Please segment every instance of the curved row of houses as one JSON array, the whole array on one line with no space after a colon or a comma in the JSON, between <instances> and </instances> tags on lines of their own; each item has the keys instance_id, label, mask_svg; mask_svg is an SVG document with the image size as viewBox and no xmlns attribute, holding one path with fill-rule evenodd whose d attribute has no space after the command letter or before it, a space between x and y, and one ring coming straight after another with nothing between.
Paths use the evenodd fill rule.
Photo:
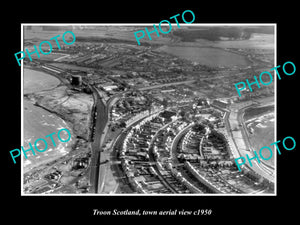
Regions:
<instances>
[{"instance_id":1,"label":"curved row of houses","mask_svg":"<svg viewBox=\"0 0 300 225\"><path fill-rule=\"evenodd\" d=\"M124 140L119 156L123 170L133 190L138 193L155 194L170 194L174 193L185 194L189 194L193 193L198 194L212 193L221 194L234 194L258 192L264 191L263 187L254 182L250 182L249 178L239 173L235 165L232 161L233 157L231 146L228 142L228 137L224 129L211 130L207 129L198 133L193 128L196 124L175 116L168 118L164 118L162 110L145 118L137 124L131 127Z\"/></svg>"}]
</instances>

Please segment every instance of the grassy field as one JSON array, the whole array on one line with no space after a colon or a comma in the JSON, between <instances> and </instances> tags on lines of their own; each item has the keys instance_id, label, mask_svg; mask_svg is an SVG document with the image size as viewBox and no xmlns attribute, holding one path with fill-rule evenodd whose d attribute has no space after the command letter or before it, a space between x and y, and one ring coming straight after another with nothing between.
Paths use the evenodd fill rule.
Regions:
<instances>
[{"instance_id":1,"label":"grassy field","mask_svg":"<svg viewBox=\"0 0 300 225\"><path fill-rule=\"evenodd\" d=\"M266 113L273 112L274 112L274 105L269 105L271 106L255 107L251 107L245 110L244 118L245 120L246 121L253 118Z\"/></svg>"},{"instance_id":2,"label":"grassy field","mask_svg":"<svg viewBox=\"0 0 300 225\"><path fill-rule=\"evenodd\" d=\"M89 67L78 66L70 64L63 63L59 63L53 62L55 63L50 63L48 64L62 69L71 70L79 70L83 71L88 72L91 70Z\"/></svg>"},{"instance_id":3,"label":"grassy field","mask_svg":"<svg viewBox=\"0 0 300 225\"><path fill-rule=\"evenodd\" d=\"M31 57L33 62L37 59L49 61L53 61L63 56L65 56L65 54L55 53L51 53L47 55L45 55L39 52L39 55L40 57L37 56L37 54L32 54ZM31 51L28 47L28 51L31 52L35 51L32 49ZM26 54L26 59L30 60L29 59L29 58ZM46 49L44 52L48 52Z\"/></svg>"},{"instance_id":4,"label":"grassy field","mask_svg":"<svg viewBox=\"0 0 300 225\"><path fill-rule=\"evenodd\" d=\"M37 93L35 93L34 97L39 105L53 112L66 121L72 124L72 129L76 135L86 139L88 139L89 131L89 122L91 110L93 103L93 99L92 95L90 95L83 93L79 93L75 91L70 90L65 86L60 86L48 91L44 91Z\"/></svg>"}]
</instances>

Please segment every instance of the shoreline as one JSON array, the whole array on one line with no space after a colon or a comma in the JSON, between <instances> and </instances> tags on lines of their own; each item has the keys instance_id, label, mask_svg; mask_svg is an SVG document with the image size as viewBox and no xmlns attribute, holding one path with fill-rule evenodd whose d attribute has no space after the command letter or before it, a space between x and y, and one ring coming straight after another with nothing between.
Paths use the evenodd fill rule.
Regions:
<instances>
[{"instance_id":1,"label":"shoreline","mask_svg":"<svg viewBox=\"0 0 300 225\"><path fill-rule=\"evenodd\" d=\"M26 95L33 95L37 92L49 91L61 85L64 85L61 80L51 74L44 72L46 71L37 70L34 68L28 67L23 68L25 69L29 72L30 71L35 71L46 74L47 76L51 76L59 81L59 84L54 87L48 88L44 88L41 90L36 91L24 94L23 93L22 99L23 103L25 101L38 111L39 110L44 110L51 115L58 118L58 119L62 120L61 124L56 126L54 126L58 129L60 127L64 127L70 130L72 136L74 136L74 132L72 124L67 120L63 118L57 113L41 105L37 104L30 99L27 98ZM72 139L74 140L72 140L61 147L65 150L66 154L62 155L50 156L52 158L46 159L41 162L38 160L36 164L31 161L28 165L24 165L26 159L22 160L21 161L21 166L23 169L23 174L21 175L25 175L37 169L42 166L55 161L69 154L72 150L76 143L76 140ZM23 135L24 139L23 141L26 142L25 134L24 134L26 129L24 125L24 121L23 120L24 131ZM52 147L54 152L57 151L60 146L61 145L59 145L55 147ZM31 157L36 157L40 154L36 154L35 156L28 156L29 161ZM46 114L42 114L39 116L44 117L45 115ZM24 115L24 109L25 111L24 107L22 110L23 112L23 117ZM38 130L34 129L37 130L34 132L39 133ZM46 151L41 153L46 153L48 149ZM59 144L64 144L65 143L61 143ZM65 125L66 123L67 127ZM49 145L48 148L50 148ZM40 152L35 152L38 153Z\"/></svg>"},{"instance_id":2,"label":"shoreline","mask_svg":"<svg viewBox=\"0 0 300 225\"><path fill-rule=\"evenodd\" d=\"M233 104L231 111L228 118L231 129L234 129L234 127L238 127L240 123L242 127L235 131L236 130L231 130L232 137L235 145L240 156L246 158L246 154L252 153L253 151L252 146L246 133L247 131L245 126L245 122L243 120L243 115L245 110L250 107L261 106L259 103L259 105L255 102L249 101L251 102L244 102L239 104ZM275 178L273 177L275 173L275 169L272 174L271 172L265 170L266 168L262 169L261 165L255 164L254 162L253 167L246 165L248 168L273 183L275 182ZM263 162L261 163L266 167L270 167ZM260 100L264 100L266 99L262 99Z\"/></svg>"},{"instance_id":3,"label":"shoreline","mask_svg":"<svg viewBox=\"0 0 300 225\"><path fill-rule=\"evenodd\" d=\"M251 107L254 108L260 108L270 104L270 101L269 103L265 103L266 105L253 106L254 105L240 109L242 115L241 116L241 121L243 125L245 132L241 132L246 136L247 136L248 141L251 152L256 151L258 150L253 150L255 146L253 146L251 139L251 137L249 136L247 127L245 119L244 120L245 110L246 110ZM254 120L256 120L261 118L262 117L269 116L270 114L274 114L275 117L275 111L273 112L267 112L269 111L259 114L259 116L253 116L255 117L251 119ZM272 174L274 174L275 170L275 159L273 162L274 166L270 165L262 160L261 159L261 164L262 162L263 166L268 168L269 169L273 170ZM259 166L258 166L258 167L262 168ZM274 129L275 131L275 126ZM245 139L244 137L243 139ZM274 105L275 107L275 104ZM247 147L247 144L246 145Z\"/></svg>"}]
</instances>

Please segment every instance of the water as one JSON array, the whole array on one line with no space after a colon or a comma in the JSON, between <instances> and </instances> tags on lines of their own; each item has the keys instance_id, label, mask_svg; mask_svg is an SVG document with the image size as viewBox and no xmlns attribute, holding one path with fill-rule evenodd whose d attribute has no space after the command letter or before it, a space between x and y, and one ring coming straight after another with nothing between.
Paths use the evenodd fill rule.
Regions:
<instances>
[{"instance_id":1,"label":"water","mask_svg":"<svg viewBox=\"0 0 300 225\"><path fill-rule=\"evenodd\" d=\"M60 129L65 128L69 129L72 133L71 129L65 121L56 115L51 113L44 109L33 105L32 102L24 98L23 101L24 109L23 107L24 124L23 122L24 130L24 141L23 146L25 150L29 148L29 141L33 146L36 139L41 138L46 139L48 146L46 151L42 152L35 151L36 155L34 156L32 152L27 152L27 160L24 156L24 172L28 171L32 168L40 164L44 163L49 162L66 154L71 150L70 145L71 145L71 141L63 143L58 140L57 133ZM24 93L31 93L39 91L47 90L56 87L60 83L58 79L49 75L45 73L26 69L24 71ZM46 138L44 137L54 132L56 133L53 136L56 146L54 146L52 142L50 137ZM37 143L40 150L44 149L45 145L42 140ZM68 138L68 136L65 132L61 132L61 138L64 140Z\"/></svg>"},{"instance_id":2,"label":"water","mask_svg":"<svg viewBox=\"0 0 300 225\"><path fill-rule=\"evenodd\" d=\"M230 52L218 48L200 47L190 47L170 46L164 46L159 49L170 54L172 54L178 57L210 66L225 66L229 67L234 66L246 66L250 65L250 63L245 56L240 55Z\"/></svg>"},{"instance_id":3,"label":"water","mask_svg":"<svg viewBox=\"0 0 300 225\"><path fill-rule=\"evenodd\" d=\"M24 70L24 78L23 83L24 81L24 90L23 88L24 94L32 93L36 92L50 89L55 87L60 83L59 79L43 72L33 70L25 69Z\"/></svg>"},{"instance_id":4,"label":"water","mask_svg":"<svg viewBox=\"0 0 300 225\"><path fill-rule=\"evenodd\" d=\"M274 132L274 106L256 107L252 107L245 110L244 119L246 121L246 125L252 134L249 135L249 140L253 148L257 153L263 146L268 146L275 141ZM274 166L274 153L272 158L264 162L270 166ZM264 158L268 158L270 155L269 151L265 149L261 152ZM277 151L274 149L273 153ZM270 148L273 149L273 147Z\"/></svg>"}]
</instances>

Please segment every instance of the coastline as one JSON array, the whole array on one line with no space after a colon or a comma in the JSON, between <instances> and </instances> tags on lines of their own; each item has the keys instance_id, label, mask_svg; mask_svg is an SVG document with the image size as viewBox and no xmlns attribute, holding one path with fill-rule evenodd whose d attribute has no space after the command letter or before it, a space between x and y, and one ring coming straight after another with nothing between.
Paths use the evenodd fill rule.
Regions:
<instances>
[{"instance_id":1,"label":"coastline","mask_svg":"<svg viewBox=\"0 0 300 225\"><path fill-rule=\"evenodd\" d=\"M243 120L243 115L245 110L250 107L257 106L262 106L256 102L252 101L247 101L249 102L244 102L236 104L231 105L231 111L229 116L229 120L231 131L233 137L234 143L238 151L242 157L246 158L246 154L251 155L253 151L253 149L250 142L248 137L247 134L245 123ZM275 177L274 177L276 169L271 169L262 159L261 164L253 163L253 166L251 167L246 166L268 180L273 183L275 182ZM266 99L261 99L262 102ZM267 98L268 101L271 98Z\"/></svg>"},{"instance_id":2,"label":"coastline","mask_svg":"<svg viewBox=\"0 0 300 225\"><path fill-rule=\"evenodd\" d=\"M43 190L49 190L49 193L81 193L86 192L90 184L87 179L89 175L89 166L91 155L91 148L90 137L92 118L91 114L94 104L94 100L92 95L74 90L69 84L67 80L62 77L57 77L49 73L42 71L45 74L60 80L59 84L52 89L40 90L22 97L22 101L28 101L31 106L27 108L32 108L38 111L39 116L34 115L29 111L26 113L32 118L22 121L24 127L24 122L28 122L35 136L29 135L32 144L37 138L41 138L63 128L67 128L71 133L71 141L61 143L56 135L53 136L56 146L54 147L50 138L46 139L48 146L47 150L41 153L37 152L35 156L30 156L35 160L35 164L28 164L25 167L22 159L21 168L21 185L22 195L33 194L39 193ZM52 174L60 174L54 179L50 177L57 176ZM77 166L80 161L83 168ZM27 144L24 149L29 149ZM65 132L61 137L64 139ZM55 190L52 189L55 185Z\"/></svg>"},{"instance_id":3,"label":"coastline","mask_svg":"<svg viewBox=\"0 0 300 225\"><path fill-rule=\"evenodd\" d=\"M63 127L71 131L73 137L74 132L70 123L65 120L55 113L52 112L47 109L36 104L30 99L28 99L24 96L22 96L23 104L24 108L22 110L24 119L22 124L24 128L23 141L24 150L25 148L26 150L29 142L32 144L38 138L42 138L56 131ZM66 143L59 143L59 145L55 147L52 145L51 141L47 140L48 146L47 151L40 153L36 151L36 155L28 154L28 158L21 161L23 169L23 174L25 174L44 164L46 164L56 160L62 157L71 151L73 146L75 142L71 138L71 141ZM57 87L62 83L56 78L50 74L36 70L28 67L24 69L24 90L32 85L27 80L27 88L26 86L25 77L25 73L37 72L32 76L38 76L39 78L33 80L33 86L38 84L38 79L45 75L50 76L54 78L53 80L49 79L50 83L49 87L45 81L41 87L35 87L36 91L28 93L28 91L24 94L33 94L44 91L48 91ZM59 81L58 84L55 80Z\"/></svg>"}]
</instances>

